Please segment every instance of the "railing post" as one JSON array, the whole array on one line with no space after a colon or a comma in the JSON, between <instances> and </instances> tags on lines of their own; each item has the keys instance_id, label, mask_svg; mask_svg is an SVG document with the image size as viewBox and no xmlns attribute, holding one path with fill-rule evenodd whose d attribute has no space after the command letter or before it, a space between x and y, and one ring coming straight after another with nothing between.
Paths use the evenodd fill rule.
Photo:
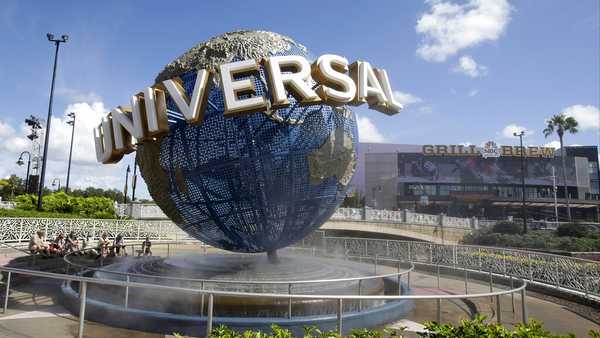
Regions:
<instances>
[{"instance_id":1,"label":"railing post","mask_svg":"<svg viewBox=\"0 0 600 338\"><path fill-rule=\"evenodd\" d=\"M438 263L437 268L437 287L439 290L440 286L440 266Z\"/></svg>"},{"instance_id":2,"label":"railing post","mask_svg":"<svg viewBox=\"0 0 600 338\"><path fill-rule=\"evenodd\" d=\"M378 257L378 254L375 254L374 263L374 273L377 274Z\"/></svg>"},{"instance_id":3,"label":"railing post","mask_svg":"<svg viewBox=\"0 0 600 338\"><path fill-rule=\"evenodd\" d=\"M515 307L514 296L514 292L511 292L511 296L512 312L515 313ZM511 274L510 277L510 287L512 291L514 288L513 276Z\"/></svg>"},{"instance_id":4,"label":"railing post","mask_svg":"<svg viewBox=\"0 0 600 338\"><path fill-rule=\"evenodd\" d=\"M167 243L167 257L171 256L170 255L170 245L171 244Z\"/></svg>"},{"instance_id":5,"label":"railing post","mask_svg":"<svg viewBox=\"0 0 600 338\"><path fill-rule=\"evenodd\" d=\"M290 282L288 285L288 293L290 296L288 299L288 319L292 319L292 296L291 298L292 290L292 285Z\"/></svg>"},{"instance_id":6,"label":"railing post","mask_svg":"<svg viewBox=\"0 0 600 338\"><path fill-rule=\"evenodd\" d=\"M457 249L456 245L453 245L452 249L453 255L453 266L456 267L457 265Z\"/></svg>"},{"instance_id":7,"label":"railing post","mask_svg":"<svg viewBox=\"0 0 600 338\"><path fill-rule=\"evenodd\" d=\"M522 315L522 322L523 324L527 324L528 322L528 312L526 298L526 288L524 287L521 291L521 295Z\"/></svg>"},{"instance_id":8,"label":"railing post","mask_svg":"<svg viewBox=\"0 0 600 338\"><path fill-rule=\"evenodd\" d=\"M85 311L86 302L87 286L87 282L83 281L84 282L80 282L80 301L79 322L78 337L83 338Z\"/></svg>"},{"instance_id":9,"label":"railing post","mask_svg":"<svg viewBox=\"0 0 600 338\"><path fill-rule=\"evenodd\" d=\"M497 323L500 324L501 324L502 320L501 308L500 299L500 295L496 295L496 305Z\"/></svg>"},{"instance_id":10,"label":"railing post","mask_svg":"<svg viewBox=\"0 0 600 338\"><path fill-rule=\"evenodd\" d=\"M358 284L358 295L360 296L362 293L362 279L359 279ZM362 310L362 299L359 299L359 312L363 311Z\"/></svg>"},{"instance_id":11,"label":"railing post","mask_svg":"<svg viewBox=\"0 0 600 338\"><path fill-rule=\"evenodd\" d=\"M411 281L411 271L408 271L407 276L407 288L410 289Z\"/></svg>"},{"instance_id":12,"label":"railing post","mask_svg":"<svg viewBox=\"0 0 600 338\"><path fill-rule=\"evenodd\" d=\"M7 279L5 287L5 294L4 303L3 314L5 314L7 310L9 294L11 278L11 271L9 271L7 277Z\"/></svg>"},{"instance_id":13,"label":"railing post","mask_svg":"<svg viewBox=\"0 0 600 338\"><path fill-rule=\"evenodd\" d=\"M464 271L464 282L465 290L465 294L468 294L468 272L465 266Z\"/></svg>"},{"instance_id":14,"label":"railing post","mask_svg":"<svg viewBox=\"0 0 600 338\"><path fill-rule=\"evenodd\" d=\"M506 256L506 250L502 250L502 254L503 268L503 275L506 276L507 274Z\"/></svg>"},{"instance_id":15,"label":"railing post","mask_svg":"<svg viewBox=\"0 0 600 338\"><path fill-rule=\"evenodd\" d=\"M431 243L429 243L429 250L430 256L429 254L430 258L429 260L431 265L432 262L433 264L433 244Z\"/></svg>"},{"instance_id":16,"label":"railing post","mask_svg":"<svg viewBox=\"0 0 600 338\"><path fill-rule=\"evenodd\" d=\"M400 261L398 263L398 273L397 277L398 287L398 295L400 295L402 294L401 281L401 276L402 276L400 272L401 272Z\"/></svg>"},{"instance_id":17,"label":"railing post","mask_svg":"<svg viewBox=\"0 0 600 338\"><path fill-rule=\"evenodd\" d=\"M413 260L411 258L411 242L408 242L408 249L407 247L408 255L408 261L409 261Z\"/></svg>"},{"instance_id":18,"label":"railing post","mask_svg":"<svg viewBox=\"0 0 600 338\"><path fill-rule=\"evenodd\" d=\"M125 293L125 301L124 305L125 307L125 311L129 310L128 309L129 297L129 287L130 277L128 274L126 277L127 286L126 284Z\"/></svg>"},{"instance_id":19,"label":"railing post","mask_svg":"<svg viewBox=\"0 0 600 338\"><path fill-rule=\"evenodd\" d=\"M206 337L209 337L212 330L213 312L213 294L209 292L208 303L208 316L206 324Z\"/></svg>"},{"instance_id":20,"label":"railing post","mask_svg":"<svg viewBox=\"0 0 600 338\"><path fill-rule=\"evenodd\" d=\"M588 298L589 296L589 286L588 279L587 274L588 276L587 270L588 272L587 268L589 267L589 264L585 264L583 268L583 282L584 286L585 298Z\"/></svg>"},{"instance_id":21,"label":"railing post","mask_svg":"<svg viewBox=\"0 0 600 338\"><path fill-rule=\"evenodd\" d=\"M343 329L342 325L343 303L341 298L338 299L337 319L337 330L339 335L342 336L342 333Z\"/></svg>"},{"instance_id":22,"label":"railing post","mask_svg":"<svg viewBox=\"0 0 600 338\"><path fill-rule=\"evenodd\" d=\"M481 272L482 267L481 252L481 248L478 248L478 271Z\"/></svg>"},{"instance_id":23,"label":"railing post","mask_svg":"<svg viewBox=\"0 0 600 338\"><path fill-rule=\"evenodd\" d=\"M532 263L531 254L529 253L527 254L528 264L528 272L529 280L532 281L533 281L533 274Z\"/></svg>"},{"instance_id":24,"label":"railing post","mask_svg":"<svg viewBox=\"0 0 600 338\"><path fill-rule=\"evenodd\" d=\"M204 299L205 295L203 292L201 295L201 303L200 316L203 317L204 315ZM204 282L203 280L200 284L201 291L202 290L204 290Z\"/></svg>"},{"instance_id":25,"label":"railing post","mask_svg":"<svg viewBox=\"0 0 600 338\"><path fill-rule=\"evenodd\" d=\"M436 299L437 307L437 312L436 321L439 323L441 323L442 316L441 307L441 298L437 298L439 299Z\"/></svg>"}]
</instances>

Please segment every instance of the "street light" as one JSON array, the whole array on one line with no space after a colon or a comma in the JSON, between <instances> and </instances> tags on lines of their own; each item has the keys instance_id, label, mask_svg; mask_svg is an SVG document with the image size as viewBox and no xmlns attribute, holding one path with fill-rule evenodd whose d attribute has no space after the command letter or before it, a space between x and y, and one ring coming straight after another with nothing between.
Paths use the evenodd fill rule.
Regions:
<instances>
[{"instance_id":1,"label":"street light","mask_svg":"<svg viewBox=\"0 0 600 338\"><path fill-rule=\"evenodd\" d=\"M54 35L50 33L47 33L48 41L55 43L55 51L54 62L51 85L49 100L48 112L46 124L45 138L43 155L42 162L42 167L38 192L37 210L43 211L42 204L44 183L49 139L51 123L53 98L58 54L60 43L65 43L69 40L67 35L62 35L60 39L55 39Z\"/></svg>"},{"instance_id":2,"label":"street light","mask_svg":"<svg viewBox=\"0 0 600 338\"><path fill-rule=\"evenodd\" d=\"M520 131L519 133L515 132L512 134L516 137L519 137L520 141L520 150L521 170L521 174L522 196L522 206L523 228L523 233L527 233L527 223L526 200L525 177L525 163L523 143L523 137L526 131Z\"/></svg>"},{"instance_id":3,"label":"street light","mask_svg":"<svg viewBox=\"0 0 600 338\"><path fill-rule=\"evenodd\" d=\"M70 176L71 166L72 153L73 147L74 133L75 127L76 115L73 111L67 114L72 119L66 122L70 125L72 126L72 131L70 147L67 176L66 182L65 193L68 193L69 189Z\"/></svg>"},{"instance_id":4,"label":"street light","mask_svg":"<svg viewBox=\"0 0 600 338\"><path fill-rule=\"evenodd\" d=\"M26 154L28 155L27 166L26 178L25 183L25 189L27 194L29 191L29 178L31 159L31 153L28 151L24 151L20 154L19 158L16 163L20 166L22 166L24 163L23 159L23 155Z\"/></svg>"},{"instance_id":5,"label":"street light","mask_svg":"<svg viewBox=\"0 0 600 338\"><path fill-rule=\"evenodd\" d=\"M51 184L53 187L56 186L56 182L58 181L58 189L57 187L56 191L60 191L61 185L60 179L58 178L54 178L51 183Z\"/></svg>"},{"instance_id":6,"label":"street light","mask_svg":"<svg viewBox=\"0 0 600 338\"><path fill-rule=\"evenodd\" d=\"M130 165L128 165L126 171L125 185L124 189L123 204L126 204L127 195L128 185L128 177L131 170L130 167Z\"/></svg>"}]
</instances>

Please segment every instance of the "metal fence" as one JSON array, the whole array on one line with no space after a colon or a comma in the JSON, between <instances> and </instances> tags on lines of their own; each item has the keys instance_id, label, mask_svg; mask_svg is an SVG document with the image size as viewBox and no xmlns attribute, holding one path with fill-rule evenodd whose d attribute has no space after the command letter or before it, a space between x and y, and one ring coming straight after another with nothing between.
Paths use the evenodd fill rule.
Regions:
<instances>
[{"instance_id":1,"label":"metal fence","mask_svg":"<svg viewBox=\"0 0 600 338\"><path fill-rule=\"evenodd\" d=\"M600 262L564 256L521 250L479 246L438 244L425 242L339 237L329 237L319 230L303 240L301 245L307 247L317 246L332 254L367 255L388 258L402 257L408 261L413 262L456 267L525 279L531 282L538 282L591 298L600 301Z\"/></svg>"},{"instance_id":2,"label":"metal fence","mask_svg":"<svg viewBox=\"0 0 600 338\"><path fill-rule=\"evenodd\" d=\"M376 269L378 264L384 264L398 266L398 273L368 276L356 278L347 278L342 280L355 280L359 284L357 295L321 294L301 294L293 293L290 286L287 293L259 292L247 292L207 289L203 285L199 288L172 286L161 284L133 282L129 278L139 274L128 274L126 280L89 278L78 274L73 275L44 272L5 267L0 267L0 272L7 274L5 282L4 314L6 313L10 291L11 279L13 275L22 275L63 280L68 283L73 282L79 283L79 336L83 338L88 284L99 284L125 288L125 298L129 294L128 290L132 288L153 289L186 293L200 295L203 305L206 298L207 312L203 313L204 306L200 307L202 312L198 314L206 323L206 337L211 331L215 320L214 301L214 296L257 297L268 299L287 299L289 306L288 318L291 318L293 302L297 300L332 300L337 302L336 311L337 332L342 334L344 317L352 314L344 310L343 302L418 300L436 301L436 318L437 322L442 322L442 301L488 297L492 299L495 306L497 323L502 323L501 295L511 295L514 313L514 293L521 293L521 319L525 324L528 320L528 315L526 291L527 281L523 279L516 279L510 278L511 285L510 289L502 289L495 291L491 272L489 281L490 291L483 293L469 293L469 284L468 269L452 266L443 266L447 269L464 272L465 294L403 294L400 287L397 295L362 295L360 291L360 282L365 279L376 278L397 277L400 286L401 278L406 275L406 285L410 290L410 273L414 268L414 264L410 263L410 268L405 270L400 269L400 264L403 260L380 257L376 251L368 250L368 243L366 249L357 256L349 255L345 258L372 261ZM303 283L312 283L331 282L337 280L309 281L295 280L291 281L246 281L242 283L257 283L261 284L280 283L291 285ZM439 288L440 266L438 263L437 275ZM326 255L333 252L328 249L320 252ZM325 238L326 244L332 238ZM517 288L512 285L516 280ZM124 305L127 310L127 298ZM236 284L241 281L231 281ZM310 250L314 254L315 250Z\"/></svg>"}]
</instances>

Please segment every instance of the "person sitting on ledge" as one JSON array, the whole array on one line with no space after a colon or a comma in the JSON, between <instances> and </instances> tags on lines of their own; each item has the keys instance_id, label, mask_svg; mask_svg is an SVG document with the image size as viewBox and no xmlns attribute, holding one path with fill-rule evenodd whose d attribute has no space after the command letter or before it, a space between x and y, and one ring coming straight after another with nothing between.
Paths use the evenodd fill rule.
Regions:
<instances>
[{"instance_id":1,"label":"person sitting on ledge","mask_svg":"<svg viewBox=\"0 0 600 338\"><path fill-rule=\"evenodd\" d=\"M125 245L123 236L119 233L115 238L114 240L113 247L114 247L116 256L127 256L126 250L125 249Z\"/></svg>"},{"instance_id":2,"label":"person sitting on ledge","mask_svg":"<svg viewBox=\"0 0 600 338\"><path fill-rule=\"evenodd\" d=\"M98 254L97 258L101 258L100 257L104 258L108 256L109 250L110 242L107 237L107 233L105 231L100 238L98 240L97 249L99 254Z\"/></svg>"},{"instance_id":3,"label":"person sitting on ledge","mask_svg":"<svg viewBox=\"0 0 600 338\"><path fill-rule=\"evenodd\" d=\"M152 253L151 248L152 244L148 236L147 235L145 241L142 242L142 249L139 253L138 256L142 255L143 254L145 256L152 256Z\"/></svg>"},{"instance_id":4,"label":"person sitting on ledge","mask_svg":"<svg viewBox=\"0 0 600 338\"><path fill-rule=\"evenodd\" d=\"M65 247L66 243L64 235L61 232L56 238L53 243L50 243L50 253L56 255L60 255L62 256L65 252Z\"/></svg>"},{"instance_id":5,"label":"person sitting on ledge","mask_svg":"<svg viewBox=\"0 0 600 338\"><path fill-rule=\"evenodd\" d=\"M68 253L71 253L77 255L80 253L80 243L76 236L75 235L74 231L71 231L67 237L66 240L65 248Z\"/></svg>"},{"instance_id":6,"label":"person sitting on ledge","mask_svg":"<svg viewBox=\"0 0 600 338\"><path fill-rule=\"evenodd\" d=\"M31 253L31 254L35 255L36 254L48 255L49 253L49 247L45 240L45 234L42 230L37 230L35 234L33 234L30 238L29 245L29 249Z\"/></svg>"}]
</instances>

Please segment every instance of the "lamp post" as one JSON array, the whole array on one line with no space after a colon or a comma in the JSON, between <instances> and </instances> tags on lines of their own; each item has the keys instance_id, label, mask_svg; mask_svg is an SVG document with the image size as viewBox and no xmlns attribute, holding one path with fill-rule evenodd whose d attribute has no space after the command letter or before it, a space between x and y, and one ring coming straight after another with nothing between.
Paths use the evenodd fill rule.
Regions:
<instances>
[{"instance_id":1,"label":"lamp post","mask_svg":"<svg viewBox=\"0 0 600 338\"><path fill-rule=\"evenodd\" d=\"M137 182L137 163L134 157L134 167L132 179L132 202L135 201L135 193Z\"/></svg>"},{"instance_id":2,"label":"lamp post","mask_svg":"<svg viewBox=\"0 0 600 338\"><path fill-rule=\"evenodd\" d=\"M60 191L61 187L61 183L59 178L54 178L51 183L51 184L53 187L56 186L56 182L58 181L58 189L57 187L56 191Z\"/></svg>"},{"instance_id":3,"label":"lamp post","mask_svg":"<svg viewBox=\"0 0 600 338\"><path fill-rule=\"evenodd\" d=\"M25 189L27 194L29 191L29 178L31 159L31 153L28 151L24 151L20 154L19 158L16 163L20 166L24 164L23 157L24 153L28 155L27 168L25 184Z\"/></svg>"},{"instance_id":4,"label":"lamp post","mask_svg":"<svg viewBox=\"0 0 600 338\"><path fill-rule=\"evenodd\" d=\"M525 162L523 143L523 137L526 131L521 131L518 133L516 132L512 134L516 137L519 137L520 141L520 151L521 171L521 175L522 197L522 206L523 228L523 233L527 233L527 223L526 200L525 177Z\"/></svg>"},{"instance_id":5,"label":"lamp post","mask_svg":"<svg viewBox=\"0 0 600 338\"><path fill-rule=\"evenodd\" d=\"M123 204L126 204L127 195L128 187L128 177L131 170L130 169L130 165L128 165L126 171L125 184L123 196Z\"/></svg>"},{"instance_id":6,"label":"lamp post","mask_svg":"<svg viewBox=\"0 0 600 338\"><path fill-rule=\"evenodd\" d=\"M47 159L47 156L49 139L51 123L53 98L55 81L58 55L59 47L61 43L66 43L68 39L68 35L62 35L60 39L55 39L54 35L50 33L47 33L48 41L55 43L55 51L54 62L51 85L49 100L48 111L46 126L44 148L42 161L42 165L38 193L37 209L40 211L43 211L42 204L44 183Z\"/></svg>"},{"instance_id":7,"label":"lamp post","mask_svg":"<svg viewBox=\"0 0 600 338\"><path fill-rule=\"evenodd\" d=\"M70 150L68 164L67 178L66 181L65 193L68 193L69 189L70 176L71 166L72 153L73 147L74 135L76 116L74 112L71 112L67 115L72 119L66 122L66 123L72 126L72 133L71 137Z\"/></svg>"}]
</instances>

